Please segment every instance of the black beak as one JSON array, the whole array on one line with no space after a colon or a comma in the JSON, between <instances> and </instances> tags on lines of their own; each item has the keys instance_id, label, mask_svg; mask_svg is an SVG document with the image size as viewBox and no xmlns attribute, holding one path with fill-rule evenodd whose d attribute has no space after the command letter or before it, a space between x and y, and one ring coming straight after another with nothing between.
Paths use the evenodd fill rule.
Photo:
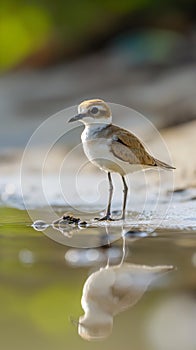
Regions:
<instances>
[{"instance_id":1,"label":"black beak","mask_svg":"<svg viewBox=\"0 0 196 350\"><path fill-rule=\"evenodd\" d=\"M79 114L75 116L68 120L68 123L77 121L78 120L84 119L83 118L87 115L83 113L82 113L80 114Z\"/></svg>"}]
</instances>

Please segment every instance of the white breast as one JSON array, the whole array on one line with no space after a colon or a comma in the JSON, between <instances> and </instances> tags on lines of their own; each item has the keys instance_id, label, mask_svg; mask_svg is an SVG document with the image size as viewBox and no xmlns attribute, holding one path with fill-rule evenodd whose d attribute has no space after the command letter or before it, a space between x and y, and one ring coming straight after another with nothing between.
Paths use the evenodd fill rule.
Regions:
<instances>
[{"instance_id":1,"label":"white breast","mask_svg":"<svg viewBox=\"0 0 196 350\"><path fill-rule=\"evenodd\" d=\"M101 131L102 128L93 126L91 127L87 126L84 130L81 137L84 151L87 157L91 162L96 163L97 166L101 167L100 161L105 159L106 158L111 157L110 150L111 139L104 138L100 138L96 137L97 132Z\"/></svg>"}]
</instances>

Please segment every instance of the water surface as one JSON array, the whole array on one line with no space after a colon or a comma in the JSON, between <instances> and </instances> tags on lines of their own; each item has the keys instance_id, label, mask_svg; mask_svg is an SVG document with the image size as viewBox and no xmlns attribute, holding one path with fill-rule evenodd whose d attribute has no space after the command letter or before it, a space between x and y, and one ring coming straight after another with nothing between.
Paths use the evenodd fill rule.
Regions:
<instances>
[{"instance_id":1,"label":"water surface","mask_svg":"<svg viewBox=\"0 0 196 350\"><path fill-rule=\"evenodd\" d=\"M70 247L57 243L46 236L44 232L33 230L32 222L26 211L10 208L1 208L1 221L0 232L1 246L0 250L1 308L0 318L1 330L1 346L3 350L18 349L63 349L67 348L82 349L136 349L179 349L196 350L195 326L196 322L196 246L195 231L158 230L153 233L144 235L139 232L131 230L125 235L125 253L124 262L131 264L155 266L160 265L171 265L175 268L166 274L157 277L150 282L148 288L135 305L114 316L114 322L111 334L106 338L99 341L87 341L82 339L78 332L77 324L71 320L78 320L84 313L81 306L83 286L87 278L102 267L111 266L120 266L123 254L123 241L120 237L108 247L102 247L94 249L83 249Z\"/></svg>"}]
</instances>

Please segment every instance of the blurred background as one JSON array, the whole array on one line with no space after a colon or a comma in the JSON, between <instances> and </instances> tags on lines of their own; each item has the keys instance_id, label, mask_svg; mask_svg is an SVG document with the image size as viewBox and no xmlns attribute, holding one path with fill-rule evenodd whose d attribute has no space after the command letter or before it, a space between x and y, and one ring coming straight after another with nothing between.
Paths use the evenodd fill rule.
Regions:
<instances>
[{"instance_id":1,"label":"blurred background","mask_svg":"<svg viewBox=\"0 0 196 350\"><path fill-rule=\"evenodd\" d=\"M0 41L1 45L0 54L0 118L1 122L0 139L1 149L5 147L23 147L32 133L42 121L52 114L66 107L77 104L83 99L94 97L102 98L107 101L124 104L137 110L152 120L158 128L174 125L194 119L196 114L196 8L194 0L172 0L168 1L142 0L94 0L74 0L70 2L61 0L54 1L46 0L31 0L25 1L1 0L0 23Z\"/></svg>"},{"instance_id":2,"label":"blurred background","mask_svg":"<svg viewBox=\"0 0 196 350\"><path fill-rule=\"evenodd\" d=\"M118 118L114 115L114 122L131 130L144 140L158 158L176 164L176 187L189 187L195 184L196 160L189 161L190 155L195 148L196 110L196 8L194 0L172 0L168 1L140 0L94 0L53 1L45 0L31 0L25 1L1 0L0 23L0 136L0 166L1 174L16 176L16 169L20 162L24 149L32 134L48 117L68 107L79 104L83 99L98 98L135 109L150 120L162 133L171 155L171 162L158 150L158 143L153 141L153 137L143 125L132 125L130 116ZM75 134L66 135L66 140L62 138L63 150L80 142L81 126ZM40 168L40 164L36 165L38 153L31 154L29 165L31 171ZM52 170L57 169L55 159L64 157L65 152L60 154L59 150L50 162ZM59 129L67 131L66 117ZM57 125L44 133L52 134ZM3 186L7 183L3 179Z\"/></svg>"}]
</instances>

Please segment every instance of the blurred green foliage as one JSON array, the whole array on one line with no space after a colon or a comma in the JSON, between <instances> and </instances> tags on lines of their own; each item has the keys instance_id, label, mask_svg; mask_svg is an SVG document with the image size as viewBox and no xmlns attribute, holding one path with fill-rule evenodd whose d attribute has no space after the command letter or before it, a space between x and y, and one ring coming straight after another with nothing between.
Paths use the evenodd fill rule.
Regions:
<instances>
[{"instance_id":1,"label":"blurred green foliage","mask_svg":"<svg viewBox=\"0 0 196 350\"><path fill-rule=\"evenodd\" d=\"M1 4L0 17L0 42L1 46L0 55L0 69L5 70L10 68L21 62L24 58L39 48L48 38L52 29L52 20L48 11L36 4L25 4L8 1Z\"/></svg>"},{"instance_id":2,"label":"blurred green foliage","mask_svg":"<svg viewBox=\"0 0 196 350\"><path fill-rule=\"evenodd\" d=\"M45 47L51 51L54 56L54 51L60 51L69 52L74 47L76 52L80 52L82 47L96 39L99 35L99 39L114 28L119 22L138 11L149 9L149 13L160 16L163 10L167 8L168 14L172 8L179 8L183 12L184 7L191 9L194 0L166 1L162 2L153 0L93 0L75 0L69 1L59 0L55 1L47 0L31 0L27 1L21 0L1 0L0 19L0 43L1 47L0 54L0 70L5 71L17 66L34 53Z\"/></svg>"}]
</instances>

